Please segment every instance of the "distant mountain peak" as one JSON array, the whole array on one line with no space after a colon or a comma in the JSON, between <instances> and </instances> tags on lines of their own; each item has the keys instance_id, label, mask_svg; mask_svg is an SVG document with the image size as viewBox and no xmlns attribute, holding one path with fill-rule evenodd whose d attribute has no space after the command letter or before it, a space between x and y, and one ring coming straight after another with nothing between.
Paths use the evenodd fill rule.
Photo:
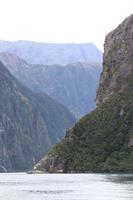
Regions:
<instances>
[{"instance_id":1,"label":"distant mountain peak","mask_svg":"<svg viewBox=\"0 0 133 200\"><path fill-rule=\"evenodd\" d=\"M78 118L91 111L95 108L95 101L96 91L102 67L100 63L90 63L82 62L70 63L66 65L60 65L56 64L52 65L33 65L27 63L21 59L17 56L10 53L0 53L0 59L13 75L20 81L25 85L34 91L44 92L50 96L55 99L66 107Z\"/></svg>"},{"instance_id":2,"label":"distant mountain peak","mask_svg":"<svg viewBox=\"0 0 133 200\"><path fill-rule=\"evenodd\" d=\"M56 64L65 65L70 63L79 62L90 62L88 63L95 62L102 63L102 52L92 43L85 43L81 44L73 43L47 43L35 42L29 41L19 40L14 42L0 41L0 52L6 52L13 53L17 55L29 63L34 64L40 64L49 65Z\"/></svg>"}]
</instances>

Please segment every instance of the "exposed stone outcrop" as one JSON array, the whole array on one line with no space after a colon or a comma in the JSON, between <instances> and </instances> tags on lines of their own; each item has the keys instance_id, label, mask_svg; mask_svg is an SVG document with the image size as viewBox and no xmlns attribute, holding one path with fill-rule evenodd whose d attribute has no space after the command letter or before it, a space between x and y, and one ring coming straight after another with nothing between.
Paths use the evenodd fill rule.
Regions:
<instances>
[{"instance_id":1,"label":"exposed stone outcrop","mask_svg":"<svg viewBox=\"0 0 133 200\"><path fill-rule=\"evenodd\" d=\"M60 162L58 156L54 156L50 155L52 156L47 156L39 162L33 167L33 171L32 171L33 173L37 171L44 172L55 173L53 172L59 173L63 172L64 166L64 164Z\"/></svg>"},{"instance_id":2,"label":"exposed stone outcrop","mask_svg":"<svg viewBox=\"0 0 133 200\"><path fill-rule=\"evenodd\" d=\"M105 101L111 95L119 91L124 89L125 85L123 84L123 80L130 75L133 70L133 15L132 15L127 18L113 31L109 33L106 37L104 46L103 71L101 75L100 83L99 88L97 94L96 102L97 104L98 105Z\"/></svg>"}]
</instances>

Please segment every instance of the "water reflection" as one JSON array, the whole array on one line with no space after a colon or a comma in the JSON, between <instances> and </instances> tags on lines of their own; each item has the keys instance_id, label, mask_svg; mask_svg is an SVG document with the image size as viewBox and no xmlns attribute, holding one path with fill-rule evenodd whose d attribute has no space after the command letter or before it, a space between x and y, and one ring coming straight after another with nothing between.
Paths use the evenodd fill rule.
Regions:
<instances>
[{"instance_id":1,"label":"water reflection","mask_svg":"<svg viewBox=\"0 0 133 200\"><path fill-rule=\"evenodd\" d=\"M61 194L74 192L71 190L47 190L49 191L45 190L26 190L28 191L24 190L25 192L34 193L38 193L42 194L40 193L49 194Z\"/></svg>"},{"instance_id":2,"label":"water reflection","mask_svg":"<svg viewBox=\"0 0 133 200\"><path fill-rule=\"evenodd\" d=\"M106 178L109 182L112 181L110 182L121 184L130 184L128 183L133 184L133 174L119 174L115 175L117 174L111 175L108 174Z\"/></svg>"}]
</instances>

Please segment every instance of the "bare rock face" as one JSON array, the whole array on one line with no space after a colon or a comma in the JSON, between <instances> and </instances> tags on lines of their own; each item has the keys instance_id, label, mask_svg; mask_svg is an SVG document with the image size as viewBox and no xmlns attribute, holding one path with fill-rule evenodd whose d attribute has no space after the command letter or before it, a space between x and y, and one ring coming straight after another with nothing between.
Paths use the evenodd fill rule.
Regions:
<instances>
[{"instance_id":1,"label":"bare rock face","mask_svg":"<svg viewBox=\"0 0 133 200\"><path fill-rule=\"evenodd\" d=\"M55 173L61 173L65 170L63 170L64 168L64 164L60 162L58 156L47 156L45 157L33 167L32 173L35 173L36 171L40 172L44 172L44 173L46 172L53 173L57 172Z\"/></svg>"},{"instance_id":2,"label":"bare rock face","mask_svg":"<svg viewBox=\"0 0 133 200\"><path fill-rule=\"evenodd\" d=\"M113 31L106 36L104 47L104 56L103 71L101 75L100 83L99 88L97 94L96 102L97 104L98 105L104 102L108 97L116 92L117 92L124 89L123 80L130 75L130 74L133 69L133 15L132 15L127 18Z\"/></svg>"}]
</instances>

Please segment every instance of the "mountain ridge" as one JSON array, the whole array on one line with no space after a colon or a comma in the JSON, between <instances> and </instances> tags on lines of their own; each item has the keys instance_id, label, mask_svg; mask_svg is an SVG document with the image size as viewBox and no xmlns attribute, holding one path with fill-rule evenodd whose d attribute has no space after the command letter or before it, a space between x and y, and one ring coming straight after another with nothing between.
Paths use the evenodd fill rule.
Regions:
<instances>
[{"instance_id":1,"label":"mountain ridge","mask_svg":"<svg viewBox=\"0 0 133 200\"><path fill-rule=\"evenodd\" d=\"M36 92L43 92L50 96L62 104L70 110L78 118L91 111L95 108L95 99L99 78L102 68L102 66L98 63L76 63L64 65L65 66L54 64L56 65L33 65L29 64L15 55L8 53L0 53L0 59L5 65L12 74L27 87Z\"/></svg>"},{"instance_id":2,"label":"mountain ridge","mask_svg":"<svg viewBox=\"0 0 133 200\"><path fill-rule=\"evenodd\" d=\"M52 145L56 143L63 136L65 129L74 123L75 119L73 115L63 106L58 103L51 98L44 94L40 94L34 93L28 89L20 83L11 75L1 61L0 64L0 97L1 95L0 104L0 171L20 171L27 170L44 155Z\"/></svg>"},{"instance_id":3,"label":"mountain ridge","mask_svg":"<svg viewBox=\"0 0 133 200\"><path fill-rule=\"evenodd\" d=\"M98 62L102 63L102 52L92 43L86 43L82 44L70 43L44 43L28 41L16 41L14 42L0 41L0 52L6 52L15 54L29 63L34 64L40 64L49 65L56 64L65 65L70 63L79 62Z\"/></svg>"}]
</instances>

